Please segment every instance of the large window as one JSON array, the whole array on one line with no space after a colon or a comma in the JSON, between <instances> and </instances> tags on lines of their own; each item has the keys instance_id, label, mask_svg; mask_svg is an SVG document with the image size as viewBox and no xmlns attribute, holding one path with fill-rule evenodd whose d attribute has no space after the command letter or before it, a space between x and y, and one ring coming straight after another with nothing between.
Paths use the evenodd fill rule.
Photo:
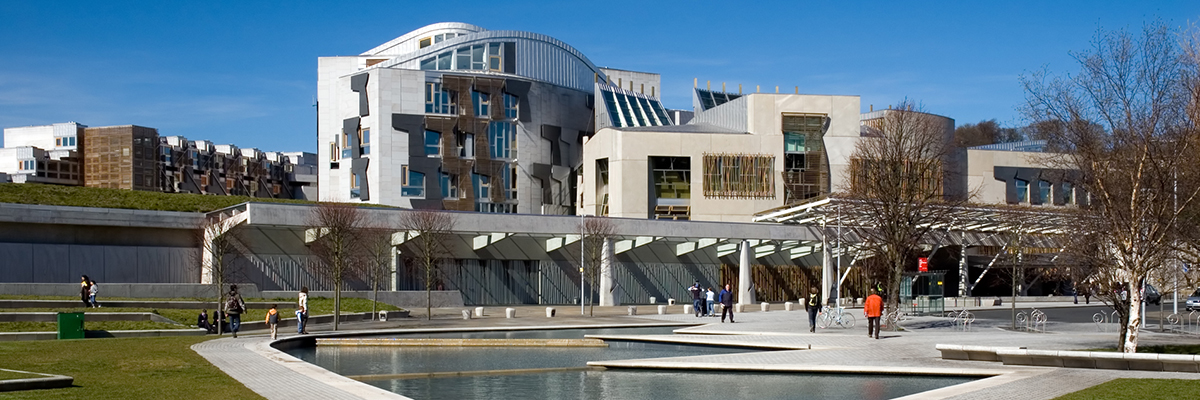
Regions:
<instances>
[{"instance_id":1,"label":"large window","mask_svg":"<svg viewBox=\"0 0 1200 400\"><path fill-rule=\"evenodd\" d=\"M441 150L442 138L441 133L433 131L427 130L425 132L425 154L428 156L437 156L441 154Z\"/></svg>"},{"instance_id":2,"label":"large window","mask_svg":"<svg viewBox=\"0 0 1200 400\"><path fill-rule=\"evenodd\" d=\"M1043 204L1052 204L1051 193L1051 183L1047 181L1043 180L1039 180L1038 184L1039 186L1039 201Z\"/></svg>"},{"instance_id":3,"label":"large window","mask_svg":"<svg viewBox=\"0 0 1200 400\"><path fill-rule=\"evenodd\" d=\"M609 179L609 163L607 158L596 159L596 202L597 206L596 215L605 216L609 214L609 195L608 191Z\"/></svg>"},{"instance_id":4,"label":"large window","mask_svg":"<svg viewBox=\"0 0 1200 400\"><path fill-rule=\"evenodd\" d=\"M455 98L455 93L450 91L442 90L441 83L431 82L427 82L426 99L426 112L437 114L457 114L458 110Z\"/></svg>"},{"instance_id":5,"label":"large window","mask_svg":"<svg viewBox=\"0 0 1200 400\"><path fill-rule=\"evenodd\" d=\"M705 197L720 198L773 198L775 194L773 165L775 156L763 154L704 154L704 166L703 185Z\"/></svg>"},{"instance_id":6,"label":"large window","mask_svg":"<svg viewBox=\"0 0 1200 400\"><path fill-rule=\"evenodd\" d=\"M656 205L688 205L690 200L690 157L650 157L651 171Z\"/></svg>"},{"instance_id":7,"label":"large window","mask_svg":"<svg viewBox=\"0 0 1200 400\"><path fill-rule=\"evenodd\" d=\"M784 141L784 171L782 172L785 198L785 203L791 203L816 197L829 193L827 168L824 164L823 133L826 116L806 114L783 114L782 119L782 130Z\"/></svg>"},{"instance_id":8,"label":"large window","mask_svg":"<svg viewBox=\"0 0 1200 400\"><path fill-rule=\"evenodd\" d=\"M504 92L503 97L504 108L505 114L505 118L510 119L514 119L518 118L518 97Z\"/></svg>"},{"instance_id":9,"label":"large window","mask_svg":"<svg viewBox=\"0 0 1200 400\"><path fill-rule=\"evenodd\" d=\"M341 158L352 158L352 148L350 144L350 133L343 132L342 137Z\"/></svg>"},{"instance_id":10,"label":"large window","mask_svg":"<svg viewBox=\"0 0 1200 400\"><path fill-rule=\"evenodd\" d=\"M460 158L472 159L475 158L475 142L474 135L469 133L461 133L457 135L458 140L459 154Z\"/></svg>"},{"instance_id":11,"label":"large window","mask_svg":"<svg viewBox=\"0 0 1200 400\"><path fill-rule=\"evenodd\" d=\"M504 43L496 42L467 46L463 46L451 51L447 51L421 60L419 69L426 70L488 71L502 72L504 65ZM437 43L437 36L434 36L434 43Z\"/></svg>"},{"instance_id":12,"label":"large window","mask_svg":"<svg viewBox=\"0 0 1200 400\"><path fill-rule=\"evenodd\" d=\"M475 173L472 173L472 182L476 201L490 202L490 181L489 177Z\"/></svg>"},{"instance_id":13,"label":"large window","mask_svg":"<svg viewBox=\"0 0 1200 400\"><path fill-rule=\"evenodd\" d=\"M493 122L489 124L489 135L490 157L494 159L511 159L515 158L515 144L516 140L515 129L515 124L511 122Z\"/></svg>"},{"instance_id":14,"label":"large window","mask_svg":"<svg viewBox=\"0 0 1200 400\"><path fill-rule=\"evenodd\" d=\"M456 52L456 69L461 70L486 70L485 45L481 44L477 45L458 48Z\"/></svg>"},{"instance_id":15,"label":"large window","mask_svg":"<svg viewBox=\"0 0 1200 400\"><path fill-rule=\"evenodd\" d=\"M359 137L360 145L362 150L361 155L370 155L370 129L361 129Z\"/></svg>"},{"instance_id":16,"label":"large window","mask_svg":"<svg viewBox=\"0 0 1200 400\"><path fill-rule=\"evenodd\" d=\"M1017 179L1015 182L1017 201L1017 203L1027 203L1029 199L1029 182L1024 180Z\"/></svg>"},{"instance_id":17,"label":"large window","mask_svg":"<svg viewBox=\"0 0 1200 400\"><path fill-rule=\"evenodd\" d=\"M455 199L459 198L458 175L441 172L439 175L440 184L442 192L442 197L448 199Z\"/></svg>"},{"instance_id":18,"label":"large window","mask_svg":"<svg viewBox=\"0 0 1200 400\"><path fill-rule=\"evenodd\" d=\"M360 178L358 174L350 173L351 182L350 193L350 198L355 199L360 198L361 193L360 188ZM232 186L233 180L226 182L230 184L228 186L231 190Z\"/></svg>"},{"instance_id":19,"label":"large window","mask_svg":"<svg viewBox=\"0 0 1200 400\"><path fill-rule=\"evenodd\" d=\"M1074 191L1073 184L1068 182L1063 182L1061 185L1061 190L1064 204L1072 204L1074 201Z\"/></svg>"},{"instance_id":20,"label":"large window","mask_svg":"<svg viewBox=\"0 0 1200 400\"><path fill-rule=\"evenodd\" d=\"M474 112L476 117L488 117L490 114L490 97L487 93L483 93L476 91L472 91L472 101L475 109Z\"/></svg>"},{"instance_id":21,"label":"large window","mask_svg":"<svg viewBox=\"0 0 1200 400\"><path fill-rule=\"evenodd\" d=\"M505 199L510 200L517 200L517 179L518 173L516 165L506 164L502 169L503 189L505 192Z\"/></svg>"},{"instance_id":22,"label":"large window","mask_svg":"<svg viewBox=\"0 0 1200 400\"><path fill-rule=\"evenodd\" d=\"M424 196L424 174L422 173L410 170L409 165L402 165L401 170L402 188L402 196L420 197Z\"/></svg>"}]
</instances>

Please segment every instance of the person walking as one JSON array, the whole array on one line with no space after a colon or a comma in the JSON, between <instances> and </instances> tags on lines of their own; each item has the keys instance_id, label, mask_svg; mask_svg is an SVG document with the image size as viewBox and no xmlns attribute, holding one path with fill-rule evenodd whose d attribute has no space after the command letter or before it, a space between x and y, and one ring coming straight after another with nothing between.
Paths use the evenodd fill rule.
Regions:
<instances>
[{"instance_id":1,"label":"person walking","mask_svg":"<svg viewBox=\"0 0 1200 400\"><path fill-rule=\"evenodd\" d=\"M810 326L810 332L815 333L817 315L821 308L821 298L819 289L814 286L810 287L810 291L805 304L806 310L808 313L808 318Z\"/></svg>"},{"instance_id":2,"label":"person walking","mask_svg":"<svg viewBox=\"0 0 1200 400\"><path fill-rule=\"evenodd\" d=\"M307 306L308 296L308 287L301 287L298 297L298 308L296 312L297 318L298 334L307 334L306 327L306 323L309 315Z\"/></svg>"},{"instance_id":3,"label":"person walking","mask_svg":"<svg viewBox=\"0 0 1200 400\"><path fill-rule=\"evenodd\" d=\"M715 306L714 308L715 300L715 293L711 287L708 288L705 294L706 300L706 309L708 317L715 317Z\"/></svg>"},{"instance_id":4,"label":"person walking","mask_svg":"<svg viewBox=\"0 0 1200 400\"><path fill-rule=\"evenodd\" d=\"M723 310L721 318L722 323L724 323L727 313L731 324L736 322L734 321L733 302L733 294L730 289L730 285L726 284L724 288L719 295L719 300L723 306Z\"/></svg>"},{"instance_id":5,"label":"person walking","mask_svg":"<svg viewBox=\"0 0 1200 400\"><path fill-rule=\"evenodd\" d=\"M693 304L695 316L699 317L703 315L702 308L703 307L701 297L702 291L697 280L688 290L693 297Z\"/></svg>"},{"instance_id":6,"label":"person walking","mask_svg":"<svg viewBox=\"0 0 1200 400\"><path fill-rule=\"evenodd\" d=\"M880 324L883 308L883 302L882 297L877 294L877 291L873 291L866 299L864 303L864 315L867 319L868 323L868 337L874 337L874 339L879 339Z\"/></svg>"},{"instance_id":7,"label":"person walking","mask_svg":"<svg viewBox=\"0 0 1200 400\"><path fill-rule=\"evenodd\" d=\"M230 331L232 332L233 338L237 338L237 333L240 327L241 320L240 316L245 310L245 304L237 289L237 285L231 285L230 291L225 306L225 312L228 316L230 324Z\"/></svg>"},{"instance_id":8,"label":"person walking","mask_svg":"<svg viewBox=\"0 0 1200 400\"><path fill-rule=\"evenodd\" d=\"M94 309L100 307L96 299L98 292L98 286L96 281L92 281L89 291L89 301Z\"/></svg>"},{"instance_id":9,"label":"person walking","mask_svg":"<svg viewBox=\"0 0 1200 400\"><path fill-rule=\"evenodd\" d=\"M80 290L81 300L84 304L85 307L90 307L91 303L89 300L90 294L91 282L90 278L86 275L81 275L81 288Z\"/></svg>"},{"instance_id":10,"label":"person walking","mask_svg":"<svg viewBox=\"0 0 1200 400\"><path fill-rule=\"evenodd\" d=\"M270 328L271 335L271 339L274 340L277 338L277 329L279 321L279 314L277 309L277 305L273 304L267 313L265 322L267 323Z\"/></svg>"}]
</instances>

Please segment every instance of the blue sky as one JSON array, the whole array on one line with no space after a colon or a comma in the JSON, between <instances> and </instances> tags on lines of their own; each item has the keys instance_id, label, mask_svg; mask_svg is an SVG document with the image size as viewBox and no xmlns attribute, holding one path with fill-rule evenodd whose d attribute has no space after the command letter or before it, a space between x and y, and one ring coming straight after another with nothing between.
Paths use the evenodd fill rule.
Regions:
<instances>
[{"instance_id":1,"label":"blue sky","mask_svg":"<svg viewBox=\"0 0 1200 400\"><path fill-rule=\"evenodd\" d=\"M419 27L436 22L461 21L492 29L526 30L554 36L579 49L599 66L662 73L664 105L673 108L690 108L692 79L753 89L792 91L799 85L801 93L861 95L864 112L872 103L880 108L906 98L920 102L927 111L952 117L960 124L995 118L1008 127L1022 123L1016 107L1024 100L1018 76L1044 68L1060 73L1078 70L1068 52L1086 49L1097 29L1140 28L1144 22L1159 19L1179 27L1200 18L1200 1L1067 1L827 2L791 1L722 2L696 1L666 2L454 2L362 1L350 2L269 1L145 2L103 1L4 1L0 1L0 128L74 121L93 126L134 124L158 128L161 135L179 135L271 151L316 151L314 99L318 56L355 55Z\"/></svg>"}]
</instances>

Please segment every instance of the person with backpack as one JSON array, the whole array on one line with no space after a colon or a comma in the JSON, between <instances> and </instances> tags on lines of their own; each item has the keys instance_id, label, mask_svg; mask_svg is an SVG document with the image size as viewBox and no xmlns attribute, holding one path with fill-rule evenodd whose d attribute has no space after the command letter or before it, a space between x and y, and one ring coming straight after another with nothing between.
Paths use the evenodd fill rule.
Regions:
<instances>
[{"instance_id":1,"label":"person with backpack","mask_svg":"<svg viewBox=\"0 0 1200 400\"><path fill-rule=\"evenodd\" d=\"M265 321L270 328L272 341L277 338L277 329L279 321L279 314L277 309L277 305L272 305L270 309L268 310Z\"/></svg>"},{"instance_id":2,"label":"person with backpack","mask_svg":"<svg viewBox=\"0 0 1200 400\"><path fill-rule=\"evenodd\" d=\"M688 290L693 297L693 302L694 312L696 317L700 317L704 315L703 308L702 300L701 299L702 289L701 289L698 281L696 281Z\"/></svg>"},{"instance_id":3,"label":"person with backpack","mask_svg":"<svg viewBox=\"0 0 1200 400\"><path fill-rule=\"evenodd\" d=\"M245 310L245 304L237 289L237 285L231 285L230 291L225 306L225 312L228 316L230 323L230 331L232 332L233 338L237 338L237 331L239 330L241 321L240 316Z\"/></svg>"}]
</instances>

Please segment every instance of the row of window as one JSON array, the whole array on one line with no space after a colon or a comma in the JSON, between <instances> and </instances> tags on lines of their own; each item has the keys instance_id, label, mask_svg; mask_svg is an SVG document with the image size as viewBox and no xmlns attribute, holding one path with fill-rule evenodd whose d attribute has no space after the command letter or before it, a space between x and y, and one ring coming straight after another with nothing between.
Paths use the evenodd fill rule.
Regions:
<instances>
[{"instance_id":1,"label":"row of window","mask_svg":"<svg viewBox=\"0 0 1200 400\"><path fill-rule=\"evenodd\" d=\"M449 39L464 35L465 34L449 33L442 34L438 34L433 36L420 39L419 44L419 48L424 48L443 41Z\"/></svg>"},{"instance_id":2,"label":"row of window","mask_svg":"<svg viewBox=\"0 0 1200 400\"><path fill-rule=\"evenodd\" d=\"M67 147L76 146L76 137L56 137L55 140L55 147Z\"/></svg>"},{"instance_id":3,"label":"row of window","mask_svg":"<svg viewBox=\"0 0 1200 400\"><path fill-rule=\"evenodd\" d=\"M402 165L401 178L402 196L419 197L425 197L425 174L410 169L408 165ZM442 197L449 199L462 198L466 195L459 190L459 175L439 172L439 181ZM472 185L476 201L487 201L491 198L492 182L488 176L475 173L471 173ZM504 198L510 200L516 200L516 193L515 167L502 167L501 185L500 189L504 191ZM352 183L352 187L357 189L357 185Z\"/></svg>"},{"instance_id":4,"label":"row of window","mask_svg":"<svg viewBox=\"0 0 1200 400\"><path fill-rule=\"evenodd\" d=\"M1017 198L1017 203L1031 203L1030 194L1030 182L1016 178L1015 182ZM1050 181L1040 180L1037 183L1037 188L1041 204L1052 204L1052 185ZM1074 189L1072 184L1068 182L1064 182L1060 184L1062 200L1063 204L1073 204L1075 200L1074 197Z\"/></svg>"},{"instance_id":5,"label":"row of window","mask_svg":"<svg viewBox=\"0 0 1200 400\"><path fill-rule=\"evenodd\" d=\"M489 131L490 159L516 159L516 125L511 122L502 121L489 123ZM425 155L430 156L444 156L442 133L431 130L425 130ZM456 147L460 158L475 158L475 139L473 134L467 133L460 133L457 137Z\"/></svg>"},{"instance_id":6,"label":"row of window","mask_svg":"<svg viewBox=\"0 0 1200 400\"><path fill-rule=\"evenodd\" d=\"M420 70L431 70L490 71L501 72L504 64L502 47L503 43L495 42L461 47L451 51L447 51L420 61Z\"/></svg>"},{"instance_id":7,"label":"row of window","mask_svg":"<svg viewBox=\"0 0 1200 400\"><path fill-rule=\"evenodd\" d=\"M23 160L19 162L20 170L35 170L37 166L36 160Z\"/></svg>"},{"instance_id":8,"label":"row of window","mask_svg":"<svg viewBox=\"0 0 1200 400\"><path fill-rule=\"evenodd\" d=\"M441 83L433 82L428 82L425 93L426 107L426 113L458 115L460 110L457 103L457 93L449 90L444 90ZM487 93L472 90L471 96L474 106L473 115L482 118L489 118L491 114L491 96ZM505 119L516 119L518 115L518 100L516 96L506 93L501 93Z\"/></svg>"}]
</instances>

